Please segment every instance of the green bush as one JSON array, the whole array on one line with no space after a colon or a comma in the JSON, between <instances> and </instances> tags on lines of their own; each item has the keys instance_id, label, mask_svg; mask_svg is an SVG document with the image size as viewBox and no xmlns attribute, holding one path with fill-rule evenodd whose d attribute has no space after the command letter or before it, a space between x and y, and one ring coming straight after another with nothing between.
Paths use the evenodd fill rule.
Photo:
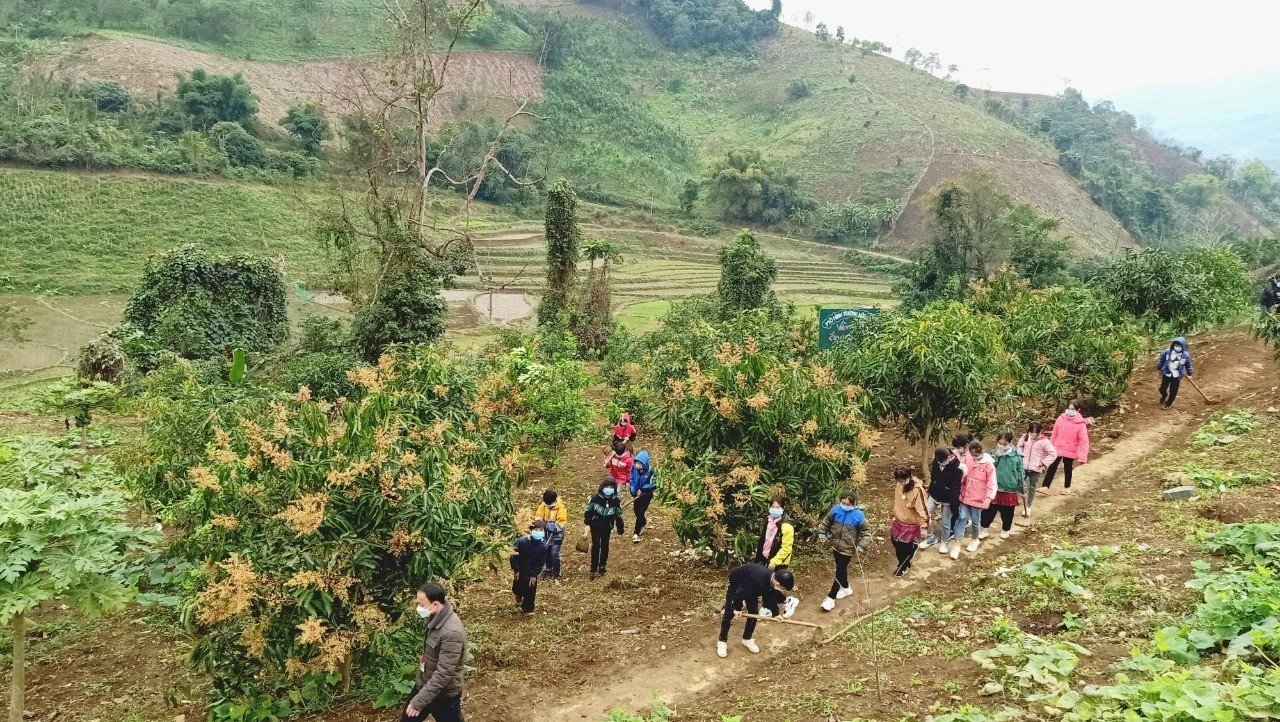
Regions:
<instances>
[{"instance_id":1,"label":"green bush","mask_svg":"<svg viewBox=\"0 0 1280 722\"><path fill-rule=\"evenodd\" d=\"M226 156L232 166L262 168L267 166L269 161L266 148L262 142L248 133L238 122L220 121L213 125L209 132L210 139Z\"/></svg>"},{"instance_id":2,"label":"green bush","mask_svg":"<svg viewBox=\"0 0 1280 722\"><path fill-rule=\"evenodd\" d=\"M286 311L284 282L280 270L268 259L237 257L216 259L198 247L189 245L175 249L157 259L149 260L141 281L125 308L123 319L163 347L189 358L202 358L225 353L238 346L254 351L271 349L285 339L289 329Z\"/></svg>"},{"instance_id":3,"label":"green bush","mask_svg":"<svg viewBox=\"0 0 1280 722\"><path fill-rule=\"evenodd\" d=\"M1146 249L1136 253L1131 252L1103 267L1092 282L1121 309L1136 316L1152 331L1165 331L1166 335L1183 334L1228 323L1242 316L1252 300L1253 285L1238 255L1227 249L1199 248L1182 254L1156 249Z\"/></svg>"},{"instance_id":4,"label":"green bush","mask_svg":"<svg viewBox=\"0 0 1280 722\"><path fill-rule=\"evenodd\" d=\"M255 117L258 109L258 99L253 95L250 87L240 74L230 76L211 74L202 69L195 69L188 75L179 78L175 94L183 112L198 128L209 129L221 122L243 123Z\"/></svg>"},{"instance_id":5,"label":"green bush","mask_svg":"<svg viewBox=\"0 0 1280 722\"><path fill-rule=\"evenodd\" d=\"M79 90L79 96L92 100L99 111L109 113L120 113L129 109L131 98L129 91L119 83L114 81L96 81L83 85Z\"/></svg>"},{"instance_id":6,"label":"green bush","mask_svg":"<svg viewBox=\"0 0 1280 722\"><path fill-rule=\"evenodd\" d=\"M384 280L384 285L376 298L369 304L357 310L351 329L353 342L359 354L368 361L374 361L390 345L428 343L442 336L445 330L444 317L448 307L440 293L442 286L440 272L428 261L423 259L395 270L392 276Z\"/></svg>"}]
</instances>

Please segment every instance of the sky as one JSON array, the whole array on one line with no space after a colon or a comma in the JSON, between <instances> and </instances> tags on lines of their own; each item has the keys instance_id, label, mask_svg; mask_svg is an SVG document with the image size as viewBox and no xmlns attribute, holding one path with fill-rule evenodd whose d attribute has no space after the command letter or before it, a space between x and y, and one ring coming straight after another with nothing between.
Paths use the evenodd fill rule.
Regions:
<instances>
[{"instance_id":1,"label":"sky","mask_svg":"<svg viewBox=\"0 0 1280 722\"><path fill-rule=\"evenodd\" d=\"M944 66L954 63L961 67L956 79L977 88L1055 94L1070 84L1092 101L1135 88L1210 82L1280 64L1275 52L1275 29L1280 20L1280 6L1273 0L1072 0L1066 3L1031 0L916 0L909 2L882 0L783 0L783 22L803 27L803 14L811 12L833 30L842 24L848 36L876 40L889 44L898 60L909 47L939 53ZM770 0L744 0L752 8L768 7Z\"/></svg>"}]
</instances>

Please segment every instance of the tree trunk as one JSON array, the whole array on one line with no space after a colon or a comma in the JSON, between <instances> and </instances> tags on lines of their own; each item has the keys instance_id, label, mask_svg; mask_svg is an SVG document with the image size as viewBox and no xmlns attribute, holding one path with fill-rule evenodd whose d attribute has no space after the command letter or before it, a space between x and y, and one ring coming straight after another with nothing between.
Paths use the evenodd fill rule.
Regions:
<instances>
[{"instance_id":1,"label":"tree trunk","mask_svg":"<svg viewBox=\"0 0 1280 722\"><path fill-rule=\"evenodd\" d=\"M12 662L11 685L11 702L9 716L9 722L22 722L24 706L25 668L25 616L19 612L12 620Z\"/></svg>"},{"instance_id":2,"label":"tree trunk","mask_svg":"<svg viewBox=\"0 0 1280 722\"><path fill-rule=\"evenodd\" d=\"M88 432L88 425L84 425L80 427L80 438L82 451L87 451L89 447Z\"/></svg>"}]
</instances>

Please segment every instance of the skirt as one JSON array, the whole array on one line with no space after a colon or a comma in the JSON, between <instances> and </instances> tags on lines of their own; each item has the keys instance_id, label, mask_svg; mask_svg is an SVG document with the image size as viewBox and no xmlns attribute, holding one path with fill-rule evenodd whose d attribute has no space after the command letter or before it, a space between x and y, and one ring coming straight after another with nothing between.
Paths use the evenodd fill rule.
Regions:
<instances>
[{"instance_id":1,"label":"skirt","mask_svg":"<svg viewBox=\"0 0 1280 722\"><path fill-rule=\"evenodd\" d=\"M891 538L897 541L913 543L919 542L922 536L922 531L920 525L911 525L895 519L892 524L890 530L890 534Z\"/></svg>"},{"instance_id":2,"label":"skirt","mask_svg":"<svg viewBox=\"0 0 1280 722\"><path fill-rule=\"evenodd\" d=\"M1019 495L1015 492L1007 492L999 491L995 496L992 503L993 505L1006 506L1017 506L1019 502Z\"/></svg>"}]
</instances>

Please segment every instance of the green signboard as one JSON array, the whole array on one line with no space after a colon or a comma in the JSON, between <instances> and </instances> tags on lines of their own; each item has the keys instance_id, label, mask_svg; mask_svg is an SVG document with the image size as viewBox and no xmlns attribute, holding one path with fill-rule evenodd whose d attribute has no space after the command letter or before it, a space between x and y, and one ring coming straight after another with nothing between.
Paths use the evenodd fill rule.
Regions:
<instances>
[{"instance_id":1,"label":"green signboard","mask_svg":"<svg viewBox=\"0 0 1280 722\"><path fill-rule=\"evenodd\" d=\"M819 349L829 349L834 347L838 341L848 335L855 320L877 313L879 308L871 306L850 308L820 308L818 312L818 341Z\"/></svg>"}]
</instances>

